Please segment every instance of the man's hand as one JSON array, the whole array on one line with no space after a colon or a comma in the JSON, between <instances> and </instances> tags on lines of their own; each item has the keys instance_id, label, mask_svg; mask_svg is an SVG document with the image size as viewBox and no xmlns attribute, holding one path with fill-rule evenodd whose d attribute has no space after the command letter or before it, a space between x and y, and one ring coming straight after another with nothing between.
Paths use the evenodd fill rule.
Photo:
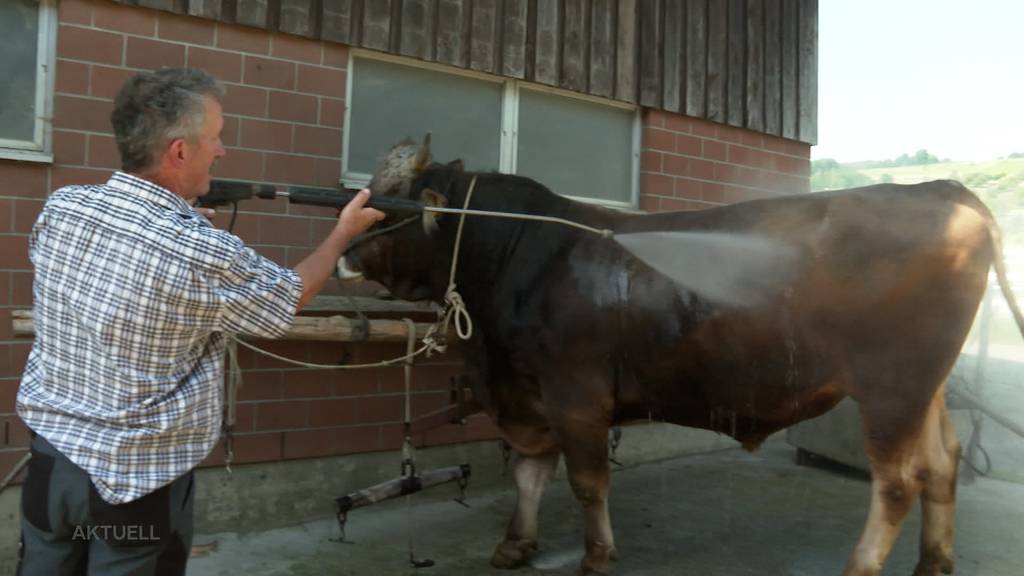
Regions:
<instances>
[{"instance_id":1,"label":"man's hand","mask_svg":"<svg viewBox=\"0 0 1024 576\"><path fill-rule=\"evenodd\" d=\"M212 222L214 217L217 213L215 209L212 208L198 207L193 206L193 209L198 213L205 217L208 220Z\"/></svg>"},{"instance_id":2,"label":"man's hand","mask_svg":"<svg viewBox=\"0 0 1024 576\"><path fill-rule=\"evenodd\" d=\"M334 272L337 261L351 240L385 217L384 213L378 210L364 207L370 196L369 189L363 189L343 209L335 227L326 240L311 254L302 260L295 268L303 283L303 292L298 303L297 310L301 310L315 294L319 292L330 275Z\"/></svg>"},{"instance_id":3,"label":"man's hand","mask_svg":"<svg viewBox=\"0 0 1024 576\"><path fill-rule=\"evenodd\" d=\"M347 240L352 238L364 232L375 223L385 218L385 214L379 210L364 207L370 196L370 189L363 189L344 207L339 216L337 227Z\"/></svg>"}]
</instances>

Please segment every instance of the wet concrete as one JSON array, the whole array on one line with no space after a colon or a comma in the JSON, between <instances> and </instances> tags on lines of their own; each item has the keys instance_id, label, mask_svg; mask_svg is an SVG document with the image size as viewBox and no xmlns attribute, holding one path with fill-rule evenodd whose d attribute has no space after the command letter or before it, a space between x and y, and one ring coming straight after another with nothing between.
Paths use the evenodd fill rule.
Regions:
<instances>
[{"instance_id":1,"label":"wet concrete","mask_svg":"<svg viewBox=\"0 0 1024 576\"><path fill-rule=\"evenodd\" d=\"M862 527L869 496L869 482L863 474L827 464L800 468L794 462L794 448L775 439L754 455L735 449L632 467L613 473L611 511L619 552L615 575L673 576L690 574L704 576L817 576L840 573ZM555 481L545 494L541 515L541 549L530 565L513 572L491 569L488 558L501 537L515 498L511 488L478 493L470 489L468 510L450 501L456 489L448 485L411 497L409 506L401 499L353 512L347 529L351 544L332 542L339 532L333 520L319 520L288 528L246 534L228 533L197 535L196 544L217 542L218 550L190 562L189 576L239 575L340 576L418 575L423 576L482 576L495 575L556 576L573 574L582 552L581 514L565 481ZM958 576L1018 576L1024 563L1024 485L982 478L959 489L956 551ZM913 510L886 568L885 575L910 575L916 561L920 511ZM411 527L416 558L434 560L434 567L415 569L409 565L409 531Z\"/></svg>"}]
</instances>

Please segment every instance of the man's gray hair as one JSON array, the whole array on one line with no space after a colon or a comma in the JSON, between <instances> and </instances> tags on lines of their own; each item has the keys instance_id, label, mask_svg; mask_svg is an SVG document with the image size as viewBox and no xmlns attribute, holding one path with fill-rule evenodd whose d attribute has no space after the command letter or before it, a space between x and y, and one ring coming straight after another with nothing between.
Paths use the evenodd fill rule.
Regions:
<instances>
[{"instance_id":1,"label":"man's gray hair","mask_svg":"<svg viewBox=\"0 0 1024 576\"><path fill-rule=\"evenodd\" d=\"M142 72L130 78L122 87L115 98L111 121L122 162L122 171L139 172L153 167L161 151L171 140L182 138L192 143L197 141L205 123L205 108L203 98L208 96L220 101L224 95L224 87L214 78L202 70L185 68L163 68L154 72Z\"/></svg>"}]
</instances>

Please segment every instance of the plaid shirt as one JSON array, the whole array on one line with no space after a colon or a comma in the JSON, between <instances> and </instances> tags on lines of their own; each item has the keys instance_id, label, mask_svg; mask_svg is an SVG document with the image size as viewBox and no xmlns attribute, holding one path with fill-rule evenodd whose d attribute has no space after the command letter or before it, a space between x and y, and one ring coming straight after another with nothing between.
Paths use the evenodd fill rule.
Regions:
<instances>
[{"instance_id":1,"label":"plaid shirt","mask_svg":"<svg viewBox=\"0 0 1024 576\"><path fill-rule=\"evenodd\" d=\"M279 338L290 327L303 286L297 274L256 254L234 235L215 228L178 195L147 181L117 171L104 186L68 186L51 194L32 230L29 250L34 269L34 321L36 336L18 392L17 410L24 422L90 475L100 495L111 504L129 502L155 490L196 466L217 443L221 421L224 331Z\"/></svg>"}]
</instances>

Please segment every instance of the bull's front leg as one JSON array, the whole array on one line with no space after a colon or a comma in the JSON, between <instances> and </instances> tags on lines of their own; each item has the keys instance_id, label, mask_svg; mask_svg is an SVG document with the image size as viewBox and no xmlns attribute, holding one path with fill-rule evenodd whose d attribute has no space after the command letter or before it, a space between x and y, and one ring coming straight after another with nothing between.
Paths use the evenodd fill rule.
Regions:
<instances>
[{"instance_id":1,"label":"bull's front leg","mask_svg":"<svg viewBox=\"0 0 1024 576\"><path fill-rule=\"evenodd\" d=\"M496 548L490 563L497 568L514 568L525 564L537 549L539 504L546 486L555 473L560 453L556 450L551 452L534 456L519 455L515 466L514 477L517 490L516 508L508 526L505 538Z\"/></svg>"},{"instance_id":2,"label":"bull's front leg","mask_svg":"<svg viewBox=\"0 0 1024 576\"><path fill-rule=\"evenodd\" d=\"M569 482L576 497L583 508L585 551L579 570L580 576L601 576L611 574L610 562L615 559L616 553L608 509L608 498L610 478L607 437L609 427L603 417L568 419L559 429L565 456Z\"/></svg>"}]
</instances>

